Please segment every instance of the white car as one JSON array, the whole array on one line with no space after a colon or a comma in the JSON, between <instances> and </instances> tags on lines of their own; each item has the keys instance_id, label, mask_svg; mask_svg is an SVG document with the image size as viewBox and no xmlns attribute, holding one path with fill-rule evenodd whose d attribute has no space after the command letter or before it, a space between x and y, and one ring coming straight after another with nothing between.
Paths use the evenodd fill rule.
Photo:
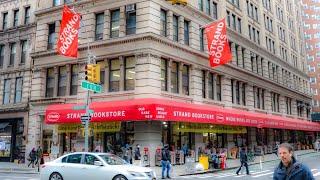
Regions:
<instances>
[{"instance_id":1,"label":"white car","mask_svg":"<svg viewBox=\"0 0 320 180\"><path fill-rule=\"evenodd\" d=\"M155 180L156 176L155 172L149 168L132 165L127 163L122 159L115 155L107 153L74 152L63 156L51 162L45 163L42 167L40 173L40 179L43 180Z\"/></svg>"}]
</instances>

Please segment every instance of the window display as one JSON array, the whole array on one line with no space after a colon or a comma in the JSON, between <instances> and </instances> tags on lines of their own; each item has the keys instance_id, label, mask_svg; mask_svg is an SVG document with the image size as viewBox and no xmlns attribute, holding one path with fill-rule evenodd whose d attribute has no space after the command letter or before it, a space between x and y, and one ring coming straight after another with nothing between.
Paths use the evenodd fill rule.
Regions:
<instances>
[{"instance_id":1,"label":"window display","mask_svg":"<svg viewBox=\"0 0 320 180\"><path fill-rule=\"evenodd\" d=\"M10 157L11 155L11 142L12 126L7 123L0 123L0 157Z\"/></svg>"}]
</instances>

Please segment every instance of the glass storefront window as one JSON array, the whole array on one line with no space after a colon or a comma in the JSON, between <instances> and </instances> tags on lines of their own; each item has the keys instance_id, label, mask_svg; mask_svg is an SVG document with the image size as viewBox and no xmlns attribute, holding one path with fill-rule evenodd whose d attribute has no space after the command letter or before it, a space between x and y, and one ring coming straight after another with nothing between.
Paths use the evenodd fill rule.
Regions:
<instances>
[{"instance_id":1,"label":"glass storefront window","mask_svg":"<svg viewBox=\"0 0 320 180\"><path fill-rule=\"evenodd\" d=\"M10 157L11 155L11 142L12 126L8 123L0 123L0 157Z\"/></svg>"}]
</instances>

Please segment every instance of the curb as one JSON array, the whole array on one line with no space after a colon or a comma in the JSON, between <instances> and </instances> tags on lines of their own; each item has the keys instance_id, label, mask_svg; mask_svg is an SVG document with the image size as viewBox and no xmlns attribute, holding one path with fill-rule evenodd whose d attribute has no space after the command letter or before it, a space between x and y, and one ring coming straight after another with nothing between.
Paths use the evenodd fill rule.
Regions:
<instances>
[{"instance_id":1,"label":"curb","mask_svg":"<svg viewBox=\"0 0 320 180\"><path fill-rule=\"evenodd\" d=\"M1 170L0 169L0 173L4 173L17 174L38 174L41 172L34 172L20 171L9 171L3 170L5 171Z\"/></svg>"},{"instance_id":2,"label":"curb","mask_svg":"<svg viewBox=\"0 0 320 180\"><path fill-rule=\"evenodd\" d=\"M224 170L219 169L211 170L203 171L192 173L177 175L180 176L186 176L191 175L204 174L218 172L226 170L229 170L238 168L238 166L234 167L225 168ZM302 156L304 155L318 153L316 152L310 152L306 153L297 155L298 156ZM270 160L264 161L264 163L269 162L276 161L279 159L272 159L274 160ZM256 163L251 163L247 165L255 165L260 163L258 162Z\"/></svg>"}]
</instances>

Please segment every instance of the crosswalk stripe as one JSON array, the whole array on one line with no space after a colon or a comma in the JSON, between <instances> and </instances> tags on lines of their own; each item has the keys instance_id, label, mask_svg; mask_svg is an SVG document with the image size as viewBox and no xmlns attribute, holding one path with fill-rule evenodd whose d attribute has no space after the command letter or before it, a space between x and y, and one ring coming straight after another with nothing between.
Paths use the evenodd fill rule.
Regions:
<instances>
[{"instance_id":1,"label":"crosswalk stripe","mask_svg":"<svg viewBox=\"0 0 320 180\"><path fill-rule=\"evenodd\" d=\"M312 175L315 177L320 175L320 172L318 172Z\"/></svg>"},{"instance_id":2,"label":"crosswalk stripe","mask_svg":"<svg viewBox=\"0 0 320 180\"><path fill-rule=\"evenodd\" d=\"M267 175L272 174L274 173L272 172L268 172L270 173L266 173L253 176L251 177L255 178Z\"/></svg>"}]
</instances>

